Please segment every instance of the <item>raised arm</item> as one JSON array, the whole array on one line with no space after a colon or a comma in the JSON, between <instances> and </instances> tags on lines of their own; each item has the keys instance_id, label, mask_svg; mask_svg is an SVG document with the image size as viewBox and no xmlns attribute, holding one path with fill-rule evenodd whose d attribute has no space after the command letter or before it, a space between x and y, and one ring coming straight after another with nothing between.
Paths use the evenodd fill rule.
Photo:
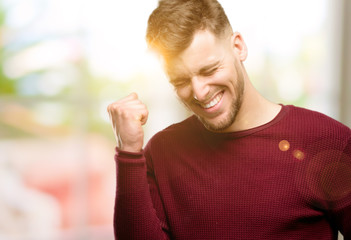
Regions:
<instances>
[{"instance_id":1,"label":"raised arm","mask_svg":"<svg viewBox=\"0 0 351 240\"><path fill-rule=\"evenodd\" d=\"M117 187L114 214L114 225L115 239L123 240L140 239L168 239L167 235L164 231L161 223L154 208L150 192L155 190L154 180L150 179L150 173L148 182L146 162L144 154L142 150L144 135L142 125L147 122L148 111L145 105L139 100L137 95L134 93L122 99L109 105L108 110L116 138L117 142L117 153L115 158L117 166Z\"/></svg>"}]
</instances>

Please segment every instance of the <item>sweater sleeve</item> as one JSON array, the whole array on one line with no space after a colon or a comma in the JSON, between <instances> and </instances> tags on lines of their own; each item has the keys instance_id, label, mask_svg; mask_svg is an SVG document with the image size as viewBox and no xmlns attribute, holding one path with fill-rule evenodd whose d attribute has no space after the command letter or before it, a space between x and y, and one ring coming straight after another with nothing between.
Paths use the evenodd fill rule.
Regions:
<instances>
[{"instance_id":1,"label":"sweater sleeve","mask_svg":"<svg viewBox=\"0 0 351 240\"><path fill-rule=\"evenodd\" d=\"M147 174L146 160L143 152L137 153L133 153L117 150L115 157L117 169L117 187L114 214L114 227L115 239L121 240L142 239L155 239L153 240L169 239L165 225L158 217L152 200L157 198L151 196L150 191L154 191L156 189L155 182L152 178L152 174Z\"/></svg>"},{"instance_id":2,"label":"sweater sleeve","mask_svg":"<svg viewBox=\"0 0 351 240\"><path fill-rule=\"evenodd\" d=\"M335 169L333 178L330 182L330 192L333 193L331 199L332 208L331 213L332 224L335 224L337 228L343 235L345 240L351 240L351 138L350 138L343 152L337 165L331 168Z\"/></svg>"}]
</instances>

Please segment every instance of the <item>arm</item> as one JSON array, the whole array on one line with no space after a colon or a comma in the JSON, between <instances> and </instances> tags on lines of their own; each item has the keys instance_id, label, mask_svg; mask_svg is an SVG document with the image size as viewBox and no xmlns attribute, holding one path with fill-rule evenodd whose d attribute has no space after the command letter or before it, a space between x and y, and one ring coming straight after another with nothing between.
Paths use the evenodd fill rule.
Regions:
<instances>
[{"instance_id":1,"label":"arm","mask_svg":"<svg viewBox=\"0 0 351 240\"><path fill-rule=\"evenodd\" d=\"M155 191L157 187L153 184L151 178L147 177L146 164L145 158L142 152L138 153L134 153L118 151L116 155L117 169L117 187L115 207L114 218L114 222L115 238L118 239L169 239L163 230L161 226L166 226L158 218L151 198L150 191ZM149 178L149 185L147 179Z\"/></svg>"},{"instance_id":2,"label":"arm","mask_svg":"<svg viewBox=\"0 0 351 240\"><path fill-rule=\"evenodd\" d=\"M114 222L115 238L120 240L143 239L148 239L159 240L168 238L161 226L166 226L158 219L152 200L157 200L155 193L156 188L152 173L147 171L145 155L142 150L144 134L142 127L147 121L148 113L146 106L139 100L137 95L133 93L125 98L113 103L108 106L108 110L117 142L117 153L115 158L117 166L117 187L114 218Z\"/></svg>"},{"instance_id":3,"label":"arm","mask_svg":"<svg viewBox=\"0 0 351 240\"><path fill-rule=\"evenodd\" d=\"M331 213L332 223L336 225L338 229L343 235L345 240L351 240L351 137L346 145L345 149L341 155L340 160L334 170L334 178L330 181L331 185L330 189L333 194L331 199L332 204Z\"/></svg>"}]
</instances>

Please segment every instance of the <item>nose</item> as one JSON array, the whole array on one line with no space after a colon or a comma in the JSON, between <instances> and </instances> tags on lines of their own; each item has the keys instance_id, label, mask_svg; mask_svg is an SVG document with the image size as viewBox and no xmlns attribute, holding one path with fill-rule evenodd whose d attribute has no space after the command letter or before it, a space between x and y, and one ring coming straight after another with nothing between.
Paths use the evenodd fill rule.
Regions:
<instances>
[{"instance_id":1,"label":"nose","mask_svg":"<svg viewBox=\"0 0 351 240\"><path fill-rule=\"evenodd\" d=\"M191 80L191 84L193 96L196 100L201 101L205 101L207 96L208 96L209 90L210 90L209 85L204 77L202 77L194 76Z\"/></svg>"}]
</instances>

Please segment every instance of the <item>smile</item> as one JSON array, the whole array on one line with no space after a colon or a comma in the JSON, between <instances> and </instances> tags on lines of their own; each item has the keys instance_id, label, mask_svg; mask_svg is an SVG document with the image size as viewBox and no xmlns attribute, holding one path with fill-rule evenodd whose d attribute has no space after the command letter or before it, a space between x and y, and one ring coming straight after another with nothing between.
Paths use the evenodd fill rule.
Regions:
<instances>
[{"instance_id":1,"label":"smile","mask_svg":"<svg viewBox=\"0 0 351 240\"><path fill-rule=\"evenodd\" d=\"M220 93L208 103L206 104L200 104L204 109L208 109L213 107L219 103L223 96L223 92Z\"/></svg>"}]
</instances>

